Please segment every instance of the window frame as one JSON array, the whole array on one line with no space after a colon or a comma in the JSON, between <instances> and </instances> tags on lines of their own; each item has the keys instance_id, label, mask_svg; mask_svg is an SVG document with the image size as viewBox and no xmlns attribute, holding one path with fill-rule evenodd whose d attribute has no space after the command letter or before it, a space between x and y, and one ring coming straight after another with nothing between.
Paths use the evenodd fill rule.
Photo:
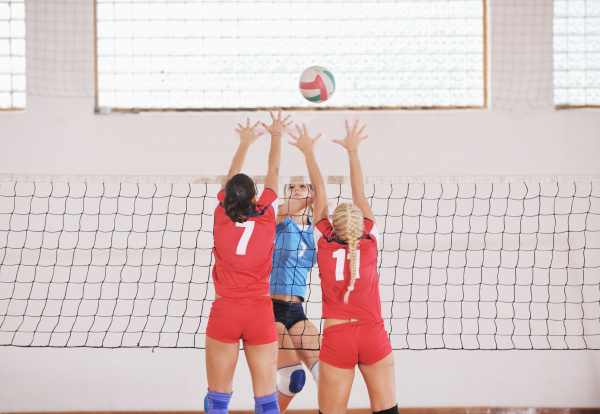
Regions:
<instances>
[{"instance_id":1,"label":"window frame","mask_svg":"<svg viewBox=\"0 0 600 414\"><path fill-rule=\"evenodd\" d=\"M483 106L477 106L475 105L465 106L384 106L380 107L358 106L322 107L314 105L307 107L284 106L260 107L196 108L197 107L185 108L153 108L147 107L117 108L101 107L99 103L98 40L98 1L94 0L94 65L95 113L99 114L116 113L130 113L135 114L144 112L153 113L184 112L245 112L260 111L280 109L287 111L344 111L348 110L359 111L404 111L461 110L476 110L489 109L489 77L488 51L489 47L488 42L488 0L480 0L482 4L483 15L481 24L483 29L482 37L483 43Z\"/></svg>"}]
</instances>

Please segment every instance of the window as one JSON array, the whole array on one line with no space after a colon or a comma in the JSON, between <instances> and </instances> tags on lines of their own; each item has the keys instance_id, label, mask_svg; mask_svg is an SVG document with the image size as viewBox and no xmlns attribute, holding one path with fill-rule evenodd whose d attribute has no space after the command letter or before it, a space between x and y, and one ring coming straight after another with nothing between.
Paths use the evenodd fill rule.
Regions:
<instances>
[{"instance_id":1,"label":"window","mask_svg":"<svg viewBox=\"0 0 600 414\"><path fill-rule=\"evenodd\" d=\"M554 0L554 103L559 107L600 106L600 0Z\"/></svg>"},{"instance_id":2,"label":"window","mask_svg":"<svg viewBox=\"0 0 600 414\"><path fill-rule=\"evenodd\" d=\"M319 107L336 108L410 108L485 107L485 0L325 1L165 1L97 0L98 107L115 109L224 109L274 107L297 108L316 107L301 97L298 88L299 76L305 68L315 65L325 66L334 74L337 88L333 97Z\"/></svg>"},{"instance_id":3,"label":"window","mask_svg":"<svg viewBox=\"0 0 600 414\"><path fill-rule=\"evenodd\" d=\"M24 0L0 0L0 109L21 109L25 108L26 97L25 92L25 7Z\"/></svg>"}]
</instances>

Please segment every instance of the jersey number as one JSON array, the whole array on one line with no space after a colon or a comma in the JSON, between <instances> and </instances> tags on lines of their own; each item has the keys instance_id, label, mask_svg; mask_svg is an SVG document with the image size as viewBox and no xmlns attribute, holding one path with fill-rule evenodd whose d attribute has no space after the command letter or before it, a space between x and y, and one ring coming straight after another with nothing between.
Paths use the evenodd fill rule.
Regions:
<instances>
[{"instance_id":1,"label":"jersey number","mask_svg":"<svg viewBox=\"0 0 600 414\"><path fill-rule=\"evenodd\" d=\"M236 222L236 227L243 227L244 231L240 240L237 247L236 254L239 255L245 255L246 253L247 246L253 231L255 223L254 221L247 221L242 223Z\"/></svg>"},{"instance_id":2,"label":"jersey number","mask_svg":"<svg viewBox=\"0 0 600 414\"><path fill-rule=\"evenodd\" d=\"M304 242L300 242L301 248L302 249L300 253L298 254L298 258L301 258L304 254L306 250L307 247L305 243Z\"/></svg>"},{"instance_id":3,"label":"jersey number","mask_svg":"<svg viewBox=\"0 0 600 414\"><path fill-rule=\"evenodd\" d=\"M344 267L346 260L346 253L345 255L346 249L339 249L333 253L333 256L336 260L336 281L340 281L344 280ZM360 252L358 249L356 252L356 262L357 270L360 269ZM356 279L360 278L358 270L357 272ZM350 258L348 254L348 260Z\"/></svg>"}]
</instances>

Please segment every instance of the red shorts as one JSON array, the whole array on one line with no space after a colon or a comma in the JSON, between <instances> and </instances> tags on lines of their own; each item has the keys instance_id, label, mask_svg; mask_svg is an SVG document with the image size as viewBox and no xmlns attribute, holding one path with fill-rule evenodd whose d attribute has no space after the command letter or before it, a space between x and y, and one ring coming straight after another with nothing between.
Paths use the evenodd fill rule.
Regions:
<instances>
[{"instance_id":1,"label":"red shorts","mask_svg":"<svg viewBox=\"0 0 600 414\"><path fill-rule=\"evenodd\" d=\"M272 302L270 296L261 296L257 297L237 298L222 297L213 302L210 312L206 335L212 339L227 343L238 343L241 338L246 345L261 345L278 341L278 337Z\"/></svg>"},{"instance_id":2,"label":"red shorts","mask_svg":"<svg viewBox=\"0 0 600 414\"><path fill-rule=\"evenodd\" d=\"M383 359L392 352L391 345L382 320L371 321L361 321L344 323L328 327L323 332L323 338L320 352L319 359L324 362L335 367L343 369L352 369L359 363L369 365L373 364Z\"/></svg>"}]
</instances>

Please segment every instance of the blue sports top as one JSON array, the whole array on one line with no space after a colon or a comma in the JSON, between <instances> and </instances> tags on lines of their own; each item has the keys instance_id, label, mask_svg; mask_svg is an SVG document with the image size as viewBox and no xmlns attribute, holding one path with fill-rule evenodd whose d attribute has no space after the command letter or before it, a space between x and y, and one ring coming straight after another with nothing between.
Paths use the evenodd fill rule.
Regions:
<instances>
[{"instance_id":1,"label":"blue sports top","mask_svg":"<svg viewBox=\"0 0 600 414\"><path fill-rule=\"evenodd\" d=\"M287 217L276 226L275 244L273 254L273 263L270 280L270 294L295 295L301 297L303 302L306 294L307 276L313 266L317 260L313 231L312 220L309 219L310 226L306 230L302 230L291 217Z\"/></svg>"}]
</instances>

